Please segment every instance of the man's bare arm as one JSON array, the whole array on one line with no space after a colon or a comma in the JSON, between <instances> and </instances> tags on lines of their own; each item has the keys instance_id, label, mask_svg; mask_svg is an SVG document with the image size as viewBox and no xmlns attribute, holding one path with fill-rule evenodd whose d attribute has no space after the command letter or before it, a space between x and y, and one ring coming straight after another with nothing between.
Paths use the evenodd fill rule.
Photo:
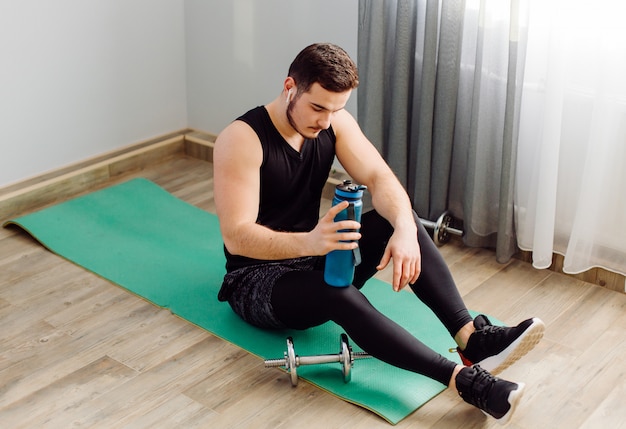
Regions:
<instances>
[{"instance_id":1,"label":"man's bare arm","mask_svg":"<svg viewBox=\"0 0 626 429\"><path fill-rule=\"evenodd\" d=\"M417 239L417 230L409 197L393 172L375 148L364 135L354 118L347 111L337 112L333 125L337 138L336 150L338 159L344 167L349 175L359 183L367 185L372 197L372 203L379 214L389 221L394 228L394 232L389 241L379 265L377 269L383 269L393 259L393 278L392 285L395 290L400 290L408 284L416 282L421 270L421 258L419 246Z\"/></svg>"},{"instance_id":2,"label":"man's bare arm","mask_svg":"<svg viewBox=\"0 0 626 429\"><path fill-rule=\"evenodd\" d=\"M339 112L333 124L337 137L337 156L349 175L359 183L367 185L372 197L372 202L377 211L391 223L396 229L406 226L416 230L412 212L411 203L405 190L387 164L376 149L363 134L353 117L347 111Z\"/></svg>"}]
</instances>

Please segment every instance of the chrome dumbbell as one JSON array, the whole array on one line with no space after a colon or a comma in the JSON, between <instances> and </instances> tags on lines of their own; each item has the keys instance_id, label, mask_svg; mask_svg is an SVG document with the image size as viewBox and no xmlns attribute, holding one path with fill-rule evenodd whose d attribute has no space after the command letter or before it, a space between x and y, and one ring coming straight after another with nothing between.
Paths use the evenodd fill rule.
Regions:
<instances>
[{"instance_id":1,"label":"chrome dumbbell","mask_svg":"<svg viewBox=\"0 0 626 429\"><path fill-rule=\"evenodd\" d=\"M299 356L296 354L292 337L287 337L287 348L282 359L273 359L265 360L265 367L284 367L290 375L292 387L298 384L297 366L305 365L312 365L330 363L340 363L344 381L349 382L351 378L351 370L355 359L362 359L371 357L372 356L364 352L353 352L346 334L340 334L340 350L338 354L317 355L307 356Z\"/></svg>"}]
</instances>

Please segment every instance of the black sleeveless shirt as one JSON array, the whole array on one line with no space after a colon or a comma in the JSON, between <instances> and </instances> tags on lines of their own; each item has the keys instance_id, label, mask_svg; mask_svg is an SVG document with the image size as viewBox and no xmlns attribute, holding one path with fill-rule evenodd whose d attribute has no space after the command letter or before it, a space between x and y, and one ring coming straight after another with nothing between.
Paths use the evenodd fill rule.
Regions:
<instances>
[{"instance_id":1,"label":"black sleeveless shirt","mask_svg":"<svg viewBox=\"0 0 626 429\"><path fill-rule=\"evenodd\" d=\"M314 228L319 218L321 194L334 160L336 137L331 127L321 131L316 139L305 139L300 153L287 143L275 127L265 107L260 105L236 119L246 123L255 131L261 142L263 153L263 159L260 169L260 200L258 216L256 222L277 231L294 232L308 232ZM230 254L225 248L227 272L246 266L261 263L265 261ZM235 194L231 198L238 198Z\"/></svg>"}]
</instances>

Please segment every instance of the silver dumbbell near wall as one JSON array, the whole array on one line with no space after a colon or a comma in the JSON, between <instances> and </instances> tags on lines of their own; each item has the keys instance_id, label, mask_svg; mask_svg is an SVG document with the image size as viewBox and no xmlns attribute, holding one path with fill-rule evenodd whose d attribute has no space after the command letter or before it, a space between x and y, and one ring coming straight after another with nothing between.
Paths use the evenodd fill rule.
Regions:
<instances>
[{"instance_id":1,"label":"silver dumbbell near wall","mask_svg":"<svg viewBox=\"0 0 626 429\"><path fill-rule=\"evenodd\" d=\"M340 334L340 350L338 354L317 355L307 356L299 356L296 354L292 337L287 337L287 349L284 353L284 358L280 359L273 359L265 360L265 368L276 367L284 367L290 375L292 387L298 385L297 367L303 365L312 365L330 363L340 363L345 384L351 380L351 371L355 359L362 359L371 357L372 356L364 352L353 352L346 334Z\"/></svg>"},{"instance_id":2,"label":"silver dumbbell near wall","mask_svg":"<svg viewBox=\"0 0 626 429\"><path fill-rule=\"evenodd\" d=\"M446 243L450 238L450 234L459 236L463 236L463 231L450 226L453 220L453 219L449 212L446 211L440 215L436 222L420 218L420 221L424 227L433 230L433 239L436 245L440 246Z\"/></svg>"}]
</instances>

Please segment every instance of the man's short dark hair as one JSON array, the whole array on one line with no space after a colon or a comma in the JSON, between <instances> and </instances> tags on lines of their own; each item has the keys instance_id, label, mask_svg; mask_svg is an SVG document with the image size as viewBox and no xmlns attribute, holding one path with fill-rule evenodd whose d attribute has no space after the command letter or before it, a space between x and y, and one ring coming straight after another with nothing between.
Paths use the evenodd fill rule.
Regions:
<instances>
[{"instance_id":1,"label":"man's short dark hair","mask_svg":"<svg viewBox=\"0 0 626 429\"><path fill-rule=\"evenodd\" d=\"M324 89L334 92L344 92L356 88L359 84L357 67L345 50L336 45L328 43L316 43L305 48L296 56L289 69L288 76L292 77L295 81L299 92L307 92L314 83L319 83Z\"/></svg>"}]
</instances>

